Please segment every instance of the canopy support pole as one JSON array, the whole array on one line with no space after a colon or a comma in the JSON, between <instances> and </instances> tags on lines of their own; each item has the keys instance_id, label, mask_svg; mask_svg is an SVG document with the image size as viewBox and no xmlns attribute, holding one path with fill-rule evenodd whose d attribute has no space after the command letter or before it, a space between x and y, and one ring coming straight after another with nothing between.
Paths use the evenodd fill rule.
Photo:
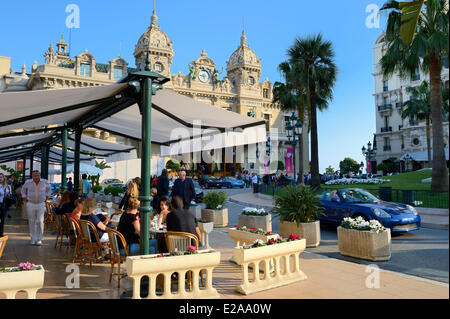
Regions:
<instances>
[{"instance_id":1,"label":"canopy support pole","mask_svg":"<svg viewBox=\"0 0 450 319\"><path fill-rule=\"evenodd\" d=\"M74 192L79 193L80 191L80 155L81 147L80 149L81 144L82 126L81 127L80 125L76 127L75 134L75 142L74 163Z\"/></svg>"},{"instance_id":2,"label":"canopy support pole","mask_svg":"<svg viewBox=\"0 0 450 319\"><path fill-rule=\"evenodd\" d=\"M26 155L23 159L23 169L22 173L23 177L23 183L25 183L26 179Z\"/></svg>"},{"instance_id":3,"label":"canopy support pole","mask_svg":"<svg viewBox=\"0 0 450 319\"><path fill-rule=\"evenodd\" d=\"M47 152L47 146L41 146L41 177L44 179L48 179L48 162L49 152Z\"/></svg>"},{"instance_id":4,"label":"canopy support pole","mask_svg":"<svg viewBox=\"0 0 450 319\"><path fill-rule=\"evenodd\" d=\"M61 191L62 193L66 191L67 187L67 147L68 133L66 128L65 127L62 131L62 160L61 181Z\"/></svg>"},{"instance_id":5,"label":"canopy support pole","mask_svg":"<svg viewBox=\"0 0 450 319\"><path fill-rule=\"evenodd\" d=\"M34 169L33 166L34 166L33 163L34 159L34 155L32 154L30 157L30 180L32 177L32 173Z\"/></svg>"}]
</instances>

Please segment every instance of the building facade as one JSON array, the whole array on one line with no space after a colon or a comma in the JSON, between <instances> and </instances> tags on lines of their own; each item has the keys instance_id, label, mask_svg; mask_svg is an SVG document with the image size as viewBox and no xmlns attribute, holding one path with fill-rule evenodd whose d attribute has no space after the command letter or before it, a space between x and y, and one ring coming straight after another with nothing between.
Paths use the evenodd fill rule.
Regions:
<instances>
[{"instance_id":1,"label":"building facade","mask_svg":"<svg viewBox=\"0 0 450 319\"><path fill-rule=\"evenodd\" d=\"M189 74L171 73L171 67L175 53L172 47L173 43L160 27L158 23L158 18L154 10L150 25L137 42L134 52L136 69L128 67L128 62L119 56L104 64L97 62L93 54L86 50L72 59L67 51L68 45L62 37L55 47L51 44L44 54L45 63L39 66L36 61L31 68L31 74L24 74L27 78L22 77L21 88L28 90L57 89L113 84L130 71L144 69L146 58L148 52L151 63L151 70L166 76L172 80L163 87L202 102L247 116L266 121L266 128L268 135L271 128L277 129L277 133L272 133L271 140L276 143L279 160L285 162L286 150L289 145L285 132L286 121L291 114L281 111L279 105L272 103L272 94L273 84L267 79L261 81L261 60L248 44L246 35L243 30L237 49L231 54L226 64L226 75L221 78L221 71L205 50L201 51L200 56L189 64ZM83 133L96 137L138 147L139 154L139 145L136 141L117 136L95 129L88 129ZM264 161L250 157L246 147L246 163L230 166L221 164L220 171L229 173L233 170L241 168L258 170ZM152 149L153 155L158 156L159 147L155 145ZM5 91L9 90L6 84Z\"/></svg>"},{"instance_id":2,"label":"building facade","mask_svg":"<svg viewBox=\"0 0 450 319\"><path fill-rule=\"evenodd\" d=\"M402 119L402 104L411 98L406 90L409 87L417 87L425 80L429 81L429 76L418 70L414 79L402 79L398 74L394 74L391 78L385 79L381 72L380 61L385 51L385 33L383 32L378 38L374 47L374 61L375 97L376 126L375 141L377 149L375 161L371 163L371 167L376 167L376 165L392 159L398 160L407 153L427 152L427 141L426 136L425 121L417 121L414 119ZM449 70L447 61L444 66L441 76L444 84L448 89L449 85ZM448 118L444 118L444 143L448 148L449 132L449 125ZM407 169L412 170L428 167L426 162L418 162L409 165ZM400 162L400 171L406 171L405 162Z\"/></svg>"}]
</instances>

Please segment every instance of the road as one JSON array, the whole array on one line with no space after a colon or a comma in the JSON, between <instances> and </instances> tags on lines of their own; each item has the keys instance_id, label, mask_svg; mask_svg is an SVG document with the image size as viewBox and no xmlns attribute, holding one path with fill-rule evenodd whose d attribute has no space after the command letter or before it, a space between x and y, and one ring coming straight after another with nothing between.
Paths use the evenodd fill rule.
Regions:
<instances>
[{"instance_id":1,"label":"road","mask_svg":"<svg viewBox=\"0 0 450 319\"><path fill-rule=\"evenodd\" d=\"M384 262L375 262L382 269L403 273L442 282L449 283L449 230L422 229L413 232L400 235L394 235L392 238L392 249L391 260ZM307 251L327 256L333 258L344 260L361 264L375 264L371 262L340 255L338 247L337 234L336 227L324 225L321 225L321 242L319 246L315 248L308 248ZM229 212L229 225L233 226L238 224L238 216L246 206L230 202L226 202ZM231 196L244 192L250 192L250 189L226 189L225 191ZM278 232L278 221L275 217L272 224L273 232Z\"/></svg>"}]
</instances>

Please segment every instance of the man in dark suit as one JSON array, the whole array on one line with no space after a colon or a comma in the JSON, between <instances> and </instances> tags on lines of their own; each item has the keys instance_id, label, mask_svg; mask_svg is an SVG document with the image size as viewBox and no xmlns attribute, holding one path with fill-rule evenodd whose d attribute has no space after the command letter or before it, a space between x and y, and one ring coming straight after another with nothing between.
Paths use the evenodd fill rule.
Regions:
<instances>
[{"instance_id":1,"label":"man in dark suit","mask_svg":"<svg viewBox=\"0 0 450 319\"><path fill-rule=\"evenodd\" d=\"M186 178L186 171L181 170L179 174L179 178L175 181L172 192L172 197L178 196L182 198L183 202L184 209L189 210L191 201L195 198L196 193L194 184L191 178Z\"/></svg>"}]
</instances>

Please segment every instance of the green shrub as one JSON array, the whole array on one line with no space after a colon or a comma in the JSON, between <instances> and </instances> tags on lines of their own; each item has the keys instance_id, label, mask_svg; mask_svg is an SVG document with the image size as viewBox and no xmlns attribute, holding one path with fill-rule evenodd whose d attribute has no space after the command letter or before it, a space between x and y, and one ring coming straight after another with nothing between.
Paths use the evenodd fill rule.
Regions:
<instances>
[{"instance_id":1,"label":"green shrub","mask_svg":"<svg viewBox=\"0 0 450 319\"><path fill-rule=\"evenodd\" d=\"M169 160L166 164L166 169L173 171L173 172L178 171L180 170L181 166L180 162L179 162L176 160Z\"/></svg>"},{"instance_id":2,"label":"green shrub","mask_svg":"<svg viewBox=\"0 0 450 319\"><path fill-rule=\"evenodd\" d=\"M308 223L315 222L320 215L324 215L323 212L324 208L320 207L321 203L315 196L309 187L299 186L297 189L292 186L287 186L280 194L275 196L275 206L271 211L274 215L279 217L281 221L294 222L299 226L302 223Z\"/></svg>"},{"instance_id":3,"label":"green shrub","mask_svg":"<svg viewBox=\"0 0 450 319\"><path fill-rule=\"evenodd\" d=\"M94 186L92 187L92 191L93 193L97 193L101 191L103 188L99 185Z\"/></svg>"},{"instance_id":4,"label":"green shrub","mask_svg":"<svg viewBox=\"0 0 450 319\"><path fill-rule=\"evenodd\" d=\"M223 209L228 196L226 192L222 191L218 192L209 192L204 196L203 201L206 205L206 209L212 209L214 210L219 209Z\"/></svg>"},{"instance_id":5,"label":"green shrub","mask_svg":"<svg viewBox=\"0 0 450 319\"><path fill-rule=\"evenodd\" d=\"M112 194L110 195L114 196L118 196L119 194L123 194L125 193L123 188L121 187L114 187L110 186L104 189L105 196L106 195Z\"/></svg>"}]
</instances>

